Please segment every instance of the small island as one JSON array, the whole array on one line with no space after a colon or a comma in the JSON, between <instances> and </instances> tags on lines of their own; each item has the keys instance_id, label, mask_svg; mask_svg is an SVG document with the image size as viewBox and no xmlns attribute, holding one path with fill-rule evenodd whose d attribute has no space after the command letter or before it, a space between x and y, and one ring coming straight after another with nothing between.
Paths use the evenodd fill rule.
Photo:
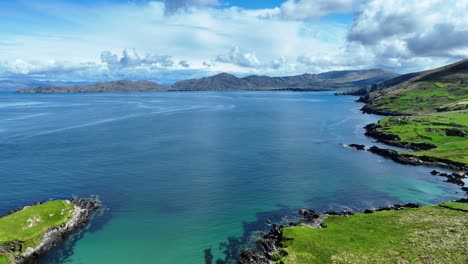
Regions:
<instances>
[{"instance_id":1,"label":"small island","mask_svg":"<svg viewBox=\"0 0 468 264\"><path fill-rule=\"evenodd\" d=\"M17 264L30 262L42 255L52 248L56 243L62 240L71 233L85 226L89 221L92 215L101 206L98 202L87 199L72 199L68 200L59 200L49 201L26 207L0 218L0 264Z\"/></svg>"}]
</instances>

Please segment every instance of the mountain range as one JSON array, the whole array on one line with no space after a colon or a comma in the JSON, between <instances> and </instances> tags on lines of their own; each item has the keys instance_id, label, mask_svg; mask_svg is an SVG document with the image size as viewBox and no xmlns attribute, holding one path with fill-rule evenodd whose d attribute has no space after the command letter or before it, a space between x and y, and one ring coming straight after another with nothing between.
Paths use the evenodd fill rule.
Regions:
<instances>
[{"instance_id":1,"label":"mountain range","mask_svg":"<svg viewBox=\"0 0 468 264\"><path fill-rule=\"evenodd\" d=\"M364 70L334 71L317 74L304 74L295 76L275 77L253 75L241 78L235 76L227 73L221 73L213 76L196 79L183 80L169 86L150 81L134 81L124 80L108 82L104 82L82 85L46 85L30 88L21 89L16 92L21 93L60 93L83 92L130 92L153 91L214 91L237 90L284 90L313 91L343 89L358 88L391 79L400 75L395 73L378 69Z\"/></svg>"}]
</instances>

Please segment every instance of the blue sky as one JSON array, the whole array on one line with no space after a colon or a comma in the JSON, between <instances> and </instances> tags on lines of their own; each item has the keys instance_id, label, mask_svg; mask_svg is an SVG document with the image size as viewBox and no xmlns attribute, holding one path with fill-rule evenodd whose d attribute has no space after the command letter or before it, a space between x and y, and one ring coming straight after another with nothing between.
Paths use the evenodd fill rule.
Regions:
<instances>
[{"instance_id":1,"label":"blue sky","mask_svg":"<svg viewBox=\"0 0 468 264\"><path fill-rule=\"evenodd\" d=\"M468 0L450 1L434 0L430 1L400 0L275 0L271 1L173 0L162 1L76 0L71 1L45 0L41 1L0 1L0 53L0 79L25 78L47 80L78 81L101 81L123 79L147 79L165 83L171 83L185 78L200 77L221 72L229 72L241 76L251 74L263 74L275 76L350 69L382 68L402 73L421 70L442 65L468 57Z\"/></svg>"}]
</instances>

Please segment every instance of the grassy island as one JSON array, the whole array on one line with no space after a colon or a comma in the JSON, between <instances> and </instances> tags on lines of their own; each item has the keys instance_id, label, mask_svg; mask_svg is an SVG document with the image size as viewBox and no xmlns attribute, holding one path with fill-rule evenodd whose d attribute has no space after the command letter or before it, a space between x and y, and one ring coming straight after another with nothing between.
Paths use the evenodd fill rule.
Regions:
<instances>
[{"instance_id":1,"label":"grassy island","mask_svg":"<svg viewBox=\"0 0 468 264\"><path fill-rule=\"evenodd\" d=\"M58 227L66 223L72 218L75 205L65 200L55 200L32 206L27 206L20 210L4 217L0 219L0 264L13 264L15 260L14 255L24 253L28 247L36 248L48 230Z\"/></svg>"},{"instance_id":2,"label":"grassy island","mask_svg":"<svg viewBox=\"0 0 468 264\"><path fill-rule=\"evenodd\" d=\"M426 206L418 208L406 208L402 210L390 211L380 211L369 214L359 213L350 217L336 216L331 216L323 222L326 228L313 228L303 225L285 228L283 232L283 249L289 254L280 261L284 263L468 263L468 203L449 202L436 206Z\"/></svg>"}]
</instances>

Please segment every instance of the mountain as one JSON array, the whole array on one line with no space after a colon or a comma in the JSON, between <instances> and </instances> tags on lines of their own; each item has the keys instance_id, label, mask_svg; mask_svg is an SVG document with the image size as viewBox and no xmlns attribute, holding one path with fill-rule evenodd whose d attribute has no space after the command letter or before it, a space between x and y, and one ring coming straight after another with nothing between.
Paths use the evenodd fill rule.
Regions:
<instances>
[{"instance_id":1,"label":"mountain","mask_svg":"<svg viewBox=\"0 0 468 264\"><path fill-rule=\"evenodd\" d=\"M365 102L366 106L363 109L364 112L388 115L405 115L417 113L421 114L425 112L453 110L455 109L462 110L468 108L468 58L461 61L435 69L414 73L407 74L373 85L369 89L369 93L361 97L360 101Z\"/></svg>"},{"instance_id":2,"label":"mountain","mask_svg":"<svg viewBox=\"0 0 468 264\"><path fill-rule=\"evenodd\" d=\"M322 80L315 75L311 74L305 74L296 76L280 77L274 77L253 75L242 78L238 78L233 75L225 73L221 73L216 75L199 79L193 79L181 81L176 83L171 87L173 90L186 91L217 90L283 90L287 89L290 90L320 90L329 89L329 85L332 85L332 83Z\"/></svg>"},{"instance_id":3,"label":"mountain","mask_svg":"<svg viewBox=\"0 0 468 264\"><path fill-rule=\"evenodd\" d=\"M274 77L254 75L238 78L230 74L224 73L199 79L193 79L181 81L174 84L171 88L174 90L189 91L212 90L303 90L307 91L320 90L329 90L341 88L354 88L389 79L399 75L381 70L371 69L373 70L340 71L336 71L317 74L304 74L295 76L279 77Z\"/></svg>"},{"instance_id":4,"label":"mountain","mask_svg":"<svg viewBox=\"0 0 468 264\"><path fill-rule=\"evenodd\" d=\"M149 81L139 81L119 80L121 81L106 82L102 82L93 84L83 85L61 86L49 85L32 88L28 88L17 91L19 93L65 93L78 92L76 93L85 92L132 92L155 91L166 91L170 87Z\"/></svg>"},{"instance_id":5,"label":"mountain","mask_svg":"<svg viewBox=\"0 0 468 264\"><path fill-rule=\"evenodd\" d=\"M295 76L275 77L253 75L241 78L235 76L227 73L221 73L213 76L195 79L184 80L176 83L171 86L166 86L148 81L129 81L125 80L84 85L60 86L49 85L19 90L18 93L49 93L72 92L111 92L142 91L204 91L239 90L292 90L307 91L330 90L345 88L355 88L389 79L397 76L397 74L377 69L369 70L343 71L336 71L317 74L304 74Z\"/></svg>"}]
</instances>

